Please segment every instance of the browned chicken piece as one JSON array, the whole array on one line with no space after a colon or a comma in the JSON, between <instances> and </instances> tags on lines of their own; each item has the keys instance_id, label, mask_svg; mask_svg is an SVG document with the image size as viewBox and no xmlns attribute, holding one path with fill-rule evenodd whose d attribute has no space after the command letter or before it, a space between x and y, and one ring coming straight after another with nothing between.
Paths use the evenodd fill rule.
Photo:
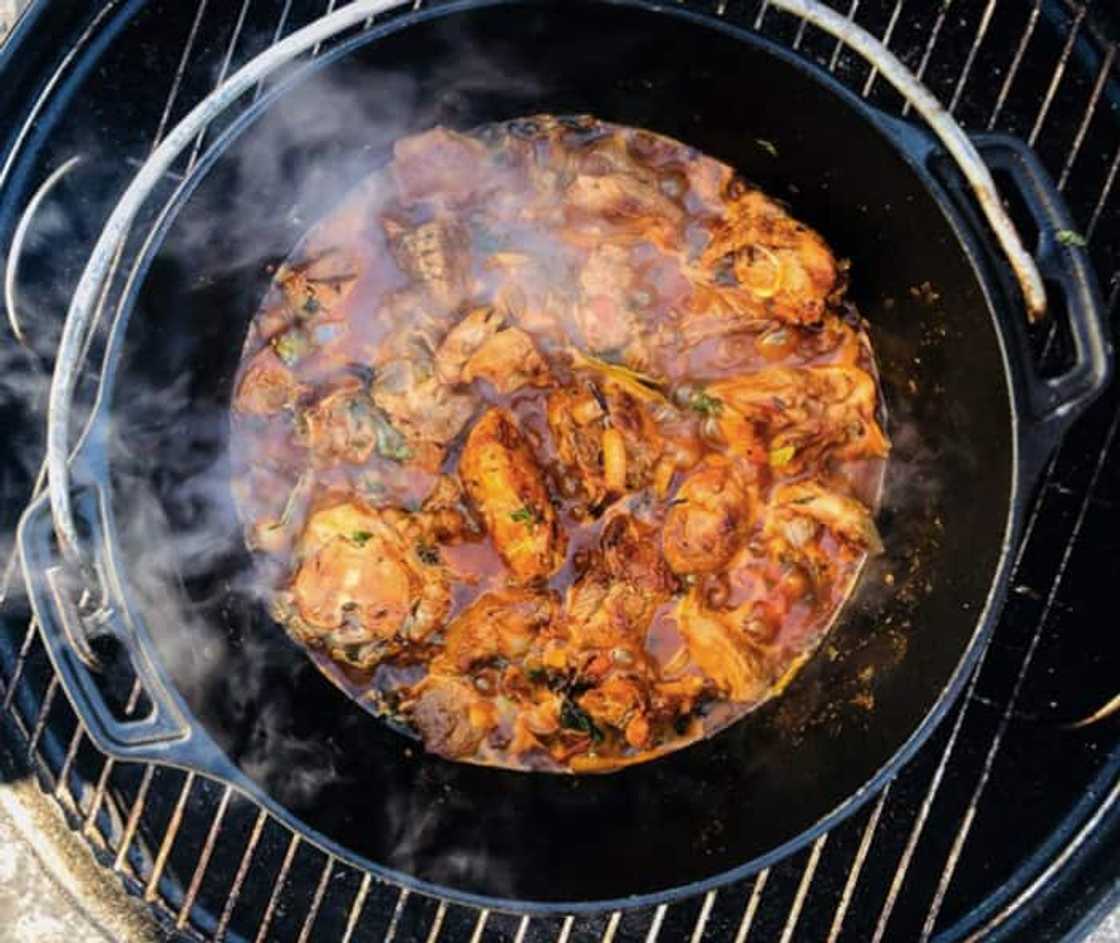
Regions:
<instances>
[{"instance_id":1,"label":"browned chicken piece","mask_svg":"<svg viewBox=\"0 0 1120 943\"><path fill-rule=\"evenodd\" d=\"M289 368L284 365L271 347L264 347L252 358L239 383L233 404L234 409L238 412L252 415L265 416L274 414L294 405L306 390Z\"/></svg>"},{"instance_id":2,"label":"browned chicken piece","mask_svg":"<svg viewBox=\"0 0 1120 943\"><path fill-rule=\"evenodd\" d=\"M395 143L391 170L402 198L407 203L433 198L442 203L458 203L475 195L485 176L486 147L476 139L439 126L426 132L402 138Z\"/></svg>"},{"instance_id":3,"label":"browned chicken piece","mask_svg":"<svg viewBox=\"0 0 1120 943\"><path fill-rule=\"evenodd\" d=\"M385 365L377 373L372 392L374 402L387 416L393 428L399 431L405 444L400 453L403 461L413 461L421 467L431 471L438 470L448 444L459 434L475 411L476 401L472 395L453 391L436 377L431 360L416 356L406 360L396 360Z\"/></svg>"},{"instance_id":4,"label":"browned chicken piece","mask_svg":"<svg viewBox=\"0 0 1120 943\"><path fill-rule=\"evenodd\" d=\"M600 726L612 727L624 732L625 738L631 746L640 748L647 745L652 732L649 721L645 715L648 708L648 695L646 686L634 679L616 676L606 679L603 683L581 695L578 700L579 706Z\"/></svg>"},{"instance_id":5,"label":"browned chicken piece","mask_svg":"<svg viewBox=\"0 0 1120 943\"><path fill-rule=\"evenodd\" d=\"M651 409L668 404L659 395L634 382L622 383L607 375L600 380L586 380L583 386L556 389L548 395L547 414L550 431L560 462L577 475L588 506L592 509L600 507L606 498L648 486L665 446Z\"/></svg>"},{"instance_id":6,"label":"browned chicken piece","mask_svg":"<svg viewBox=\"0 0 1120 943\"><path fill-rule=\"evenodd\" d=\"M373 452L378 441L376 411L367 391L358 379L354 378L345 382L302 413L303 439L320 465L330 465L341 461L356 464L364 463Z\"/></svg>"},{"instance_id":7,"label":"browned chicken piece","mask_svg":"<svg viewBox=\"0 0 1120 943\"><path fill-rule=\"evenodd\" d=\"M439 660L446 663L452 672L467 672L474 666L499 658L515 662L526 655L542 630L551 624L557 607L553 594L520 587L513 587L483 594L454 619L446 631L444 651Z\"/></svg>"},{"instance_id":8,"label":"browned chicken piece","mask_svg":"<svg viewBox=\"0 0 1120 943\"><path fill-rule=\"evenodd\" d=\"M800 518L806 518L828 529L839 538L872 553L882 551L882 544L870 510L854 498L827 489L817 481L801 481L779 487L772 496L772 508L766 522L766 537L778 533L789 536L788 523Z\"/></svg>"},{"instance_id":9,"label":"browned chicken piece","mask_svg":"<svg viewBox=\"0 0 1120 943\"><path fill-rule=\"evenodd\" d=\"M494 307L486 306L474 308L449 330L437 349L435 355L435 366L441 380L449 386L464 382L463 371L471 357L501 330L505 321L504 315Z\"/></svg>"},{"instance_id":10,"label":"browned chicken piece","mask_svg":"<svg viewBox=\"0 0 1120 943\"><path fill-rule=\"evenodd\" d=\"M418 513L414 515L418 528L418 539L435 552L438 544L455 543L464 540L478 540L481 536L481 529L469 509L466 496L458 478L450 475L441 475Z\"/></svg>"},{"instance_id":11,"label":"browned chicken piece","mask_svg":"<svg viewBox=\"0 0 1120 943\"><path fill-rule=\"evenodd\" d=\"M662 540L662 547L665 558L675 573L683 574L712 572L726 565L744 540L752 518L752 501L749 487L735 464L722 456L710 454L686 477L678 489L665 521Z\"/></svg>"},{"instance_id":12,"label":"browned chicken piece","mask_svg":"<svg viewBox=\"0 0 1120 943\"><path fill-rule=\"evenodd\" d=\"M368 668L406 643L423 641L437 629L450 610L451 596L445 573L438 567L425 565L407 541L388 524L384 514L353 503L344 503L313 513L296 548L301 564L292 584L292 599L298 619L288 626L309 642L323 645L332 657Z\"/></svg>"},{"instance_id":13,"label":"browned chicken piece","mask_svg":"<svg viewBox=\"0 0 1120 943\"><path fill-rule=\"evenodd\" d=\"M465 382L472 382L477 379L486 379L500 394L509 394L525 386L546 387L552 380L548 367L535 346L530 335L518 328L506 328L485 342L469 359L461 375Z\"/></svg>"},{"instance_id":14,"label":"browned chicken piece","mask_svg":"<svg viewBox=\"0 0 1120 943\"><path fill-rule=\"evenodd\" d=\"M459 462L459 472L469 497L479 512L498 552L516 581L527 582L549 576L563 564L567 538L559 526L534 454L512 416L502 409L492 408L476 422L469 435Z\"/></svg>"},{"instance_id":15,"label":"browned chicken piece","mask_svg":"<svg viewBox=\"0 0 1120 943\"><path fill-rule=\"evenodd\" d=\"M808 463L818 460L826 450L839 459L885 457L890 446L876 419L877 392L874 380L868 373L855 366L822 366L805 368L774 367L733 379L708 385L704 393L728 409L721 411L721 425L728 442L734 437L739 415L764 424L774 435L770 442L769 461L783 475L799 474Z\"/></svg>"},{"instance_id":16,"label":"browned chicken piece","mask_svg":"<svg viewBox=\"0 0 1120 943\"><path fill-rule=\"evenodd\" d=\"M477 750L482 740L495 725L497 718L494 706L480 695L465 681L439 674L431 674L418 685L418 693L414 701L405 708L405 712L421 735L427 751L452 759L471 755Z\"/></svg>"},{"instance_id":17,"label":"browned chicken piece","mask_svg":"<svg viewBox=\"0 0 1120 943\"><path fill-rule=\"evenodd\" d=\"M763 654L737 625L734 616L706 609L693 591L683 598L677 607L677 622L691 657L696 664L716 685L722 694L737 702L753 702L765 697L774 679Z\"/></svg>"},{"instance_id":18,"label":"browned chicken piece","mask_svg":"<svg viewBox=\"0 0 1120 943\"><path fill-rule=\"evenodd\" d=\"M747 188L726 203L726 217L715 229L700 261L701 268L713 276L730 271L740 285L760 300L776 315L800 323L815 323L820 320L838 283L838 266L827 245L817 233L796 221L775 202L760 191Z\"/></svg>"},{"instance_id":19,"label":"browned chicken piece","mask_svg":"<svg viewBox=\"0 0 1120 943\"><path fill-rule=\"evenodd\" d=\"M382 222L398 265L404 273L424 286L432 301L444 311L454 310L466 297L470 262L468 237L463 227L456 222L438 218L411 228L387 216Z\"/></svg>"},{"instance_id":20,"label":"browned chicken piece","mask_svg":"<svg viewBox=\"0 0 1120 943\"><path fill-rule=\"evenodd\" d=\"M617 514L606 523L601 534L598 551L589 563L587 570L569 590L566 602L565 620L570 639L577 650L598 649L613 649L624 666L632 666L637 661L646 630L657 606L666 601L678 584L661 555L657 539L656 528L627 514Z\"/></svg>"}]
</instances>

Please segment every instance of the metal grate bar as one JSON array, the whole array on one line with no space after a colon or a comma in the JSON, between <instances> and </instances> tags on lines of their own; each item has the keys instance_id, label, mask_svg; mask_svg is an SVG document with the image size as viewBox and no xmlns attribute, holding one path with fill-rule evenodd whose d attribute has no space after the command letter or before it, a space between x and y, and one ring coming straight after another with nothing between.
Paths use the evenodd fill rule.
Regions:
<instances>
[{"instance_id":1,"label":"metal grate bar","mask_svg":"<svg viewBox=\"0 0 1120 943\"><path fill-rule=\"evenodd\" d=\"M447 908L447 903L444 901L440 901L433 919L433 922L427 937L427 943L436 943L440 933L446 916Z\"/></svg>"},{"instance_id":2,"label":"metal grate bar","mask_svg":"<svg viewBox=\"0 0 1120 943\"><path fill-rule=\"evenodd\" d=\"M130 810L119 849L113 864L114 871L122 871L127 861L127 855L146 802L147 795L156 767L149 765L144 767L140 786Z\"/></svg>"},{"instance_id":3,"label":"metal grate bar","mask_svg":"<svg viewBox=\"0 0 1120 943\"><path fill-rule=\"evenodd\" d=\"M395 938L404 908L410 895L410 891L406 888L399 888L398 898L392 915L384 937L384 943L391 943Z\"/></svg>"},{"instance_id":4,"label":"metal grate bar","mask_svg":"<svg viewBox=\"0 0 1120 943\"><path fill-rule=\"evenodd\" d=\"M1050 82L1045 94L1034 125L1028 137L1028 144L1033 148L1036 144L1038 136L1048 114L1057 90L1063 80L1064 74L1087 9L1083 6L1078 8Z\"/></svg>"},{"instance_id":5,"label":"metal grate bar","mask_svg":"<svg viewBox=\"0 0 1120 943\"><path fill-rule=\"evenodd\" d=\"M999 725L988 749L981 772L964 817L955 837L933 901L927 914L922 940L927 940L931 934L945 896L955 871L1008 727L1014 714L1018 699L1061 585L1071 556L1087 514L1092 496L1098 482L1120 420L1120 411L1114 417L1095 465L1088 488L1083 498L1069 538L1059 562L1057 571L1031 639L1023 658L1017 677L1000 719Z\"/></svg>"},{"instance_id":6,"label":"metal grate bar","mask_svg":"<svg viewBox=\"0 0 1120 943\"><path fill-rule=\"evenodd\" d=\"M209 829L197 864L193 873L181 906L176 918L176 927L181 930L186 926L210 861L232 794L232 787L227 785L224 790L213 820Z\"/></svg>"},{"instance_id":7,"label":"metal grate bar","mask_svg":"<svg viewBox=\"0 0 1120 943\"><path fill-rule=\"evenodd\" d=\"M757 874L756 878L735 938L734 943L745 943L750 932L769 876L768 867Z\"/></svg>"},{"instance_id":8,"label":"metal grate bar","mask_svg":"<svg viewBox=\"0 0 1120 943\"><path fill-rule=\"evenodd\" d=\"M482 936L488 921L490 914L490 909L481 909L479 913L473 932L470 938L470 943L481 943Z\"/></svg>"},{"instance_id":9,"label":"metal grate bar","mask_svg":"<svg viewBox=\"0 0 1120 943\"><path fill-rule=\"evenodd\" d=\"M1011 88L1023 61L1026 50L1034 33L1039 17L1042 0L1035 0L1006 76L1003 83L987 125L987 130L993 130L1005 104Z\"/></svg>"},{"instance_id":10,"label":"metal grate bar","mask_svg":"<svg viewBox=\"0 0 1120 943\"><path fill-rule=\"evenodd\" d=\"M932 27L918 68L914 74L919 81L923 79L941 30L943 26L949 10L952 4L952 0L944 0ZM911 109L910 101L905 101L901 112L904 117L908 115Z\"/></svg>"},{"instance_id":11,"label":"metal grate bar","mask_svg":"<svg viewBox=\"0 0 1120 943\"><path fill-rule=\"evenodd\" d=\"M656 943L667 912L667 905L661 904L656 909L652 918L651 923L646 935L645 943Z\"/></svg>"},{"instance_id":12,"label":"metal grate bar","mask_svg":"<svg viewBox=\"0 0 1120 943\"><path fill-rule=\"evenodd\" d=\"M286 852L281 864L280 870L275 879L273 890L270 896L255 938L255 943L265 943L270 926L281 894L285 886L290 868L301 841L299 835L293 832L289 841Z\"/></svg>"},{"instance_id":13,"label":"metal grate bar","mask_svg":"<svg viewBox=\"0 0 1120 943\"><path fill-rule=\"evenodd\" d=\"M364 906L371 883L371 876L369 872L364 872L362 878L349 912L344 934L340 943L350 943Z\"/></svg>"},{"instance_id":14,"label":"metal grate bar","mask_svg":"<svg viewBox=\"0 0 1120 943\"><path fill-rule=\"evenodd\" d=\"M571 934L574 922L574 917L569 915L564 918L556 943L567 943Z\"/></svg>"},{"instance_id":15,"label":"metal grate bar","mask_svg":"<svg viewBox=\"0 0 1120 943\"><path fill-rule=\"evenodd\" d=\"M903 6L904 0L896 0L896 2L885 30L881 38L884 47L889 48L891 40ZM866 80L861 93L864 98L870 95L879 74L878 67L872 64L870 72Z\"/></svg>"},{"instance_id":16,"label":"metal grate bar","mask_svg":"<svg viewBox=\"0 0 1120 943\"><path fill-rule=\"evenodd\" d=\"M243 0L238 17L235 23L215 85L220 85L225 79L228 73L238 41L240 37L251 0ZM198 134L192 147L188 160L186 173L189 174L197 162L207 133L208 128L203 128ZM205 7L205 0L200 5Z\"/></svg>"},{"instance_id":17,"label":"metal grate bar","mask_svg":"<svg viewBox=\"0 0 1120 943\"><path fill-rule=\"evenodd\" d=\"M863 868L884 807L890 793L891 783L887 783L875 804L871 815L865 826L836 909L827 939L827 943L836 943L839 937L859 879Z\"/></svg>"},{"instance_id":18,"label":"metal grate bar","mask_svg":"<svg viewBox=\"0 0 1120 943\"><path fill-rule=\"evenodd\" d=\"M613 943L613 941L622 917L621 911L613 911L610 917L601 939L601 943Z\"/></svg>"},{"instance_id":19,"label":"metal grate bar","mask_svg":"<svg viewBox=\"0 0 1120 943\"><path fill-rule=\"evenodd\" d=\"M297 943L307 943L310 937L311 931L320 910L327 886L335 867L335 857L328 855L326 864L316 887L308 913L305 919L300 933L297 939Z\"/></svg>"},{"instance_id":20,"label":"metal grate bar","mask_svg":"<svg viewBox=\"0 0 1120 943\"><path fill-rule=\"evenodd\" d=\"M1113 187L1117 173L1120 168L1120 147L1118 147L1110 166L1099 197L1091 215L1086 231L1087 238L1091 238Z\"/></svg>"},{"instance_id":21,"label":"metal grate bar","mask_svg":"<svg viewBox=\"0 0 1120 943\"><path fill-rule=\"evenodd\" d=\"M111 757L107 756L98 779L90 809L83 827L83 833L90 837L97 831L96 823L98 814L105 798L109 777L115 764ZM133 684L128 701L125 706L125 715L130 716L135 710L142 692L140 681L136 679Z\"/></svg>"},{"instance_id":22,"label":"metal grate bar","mask_svg":"<svg viewBox=\"0 0 1120 943\"><path fill-rule=\"evenodd\" d=\"M957 82L948 107L950 113L955 112L972 69L978 51L987 33L997 0L989 0L985 8Z\"/></svg>"},{"instance_id":23,"label":"metal grate bar","mask_svg":"<svg viewBox=\"0 0 1120 943\"><path fill-rule=\"evenodd\" d=\"M220 916L214 939L220 943L225 937L233 911L239 898L246 877L248 873L251 861L267 820L267 814L262 808L258 814L229 891L226 897L225 906Z\"/></svg>"},{"instance_id":24,"label":"metal grate bar","mask_svg":"<svg viewBox=\"0 0 1120 943\"><path fill-rule=\"evenodd\" d=\"M26 754L30 761L34 758L38 743L41 737L49 714L60 687L59 675L53 675L43 698L27 745Z\"/></svg>"},{"instance_id":25,"label":"metal grate bar","mask_svg":"<svg viewBox=\"0 0 1120 943\"><path fill-rule=\"evenodd\" d=\"M69 779L71 770L84 735L84 728L79 717L77 723L68 746L59 774L54 791L54 795L58 800L66 802L77 812L79 797L73 795L69 786Z\"/></svg>"},{"instance_id":26,"label":"metal grate bar","mask_svg":"<svg viewBox=\"0 0 1120 943\"><path fill-rule=\"evenodd\" d=\"M844 44L842 40L838 38L835 43L832 54L829 59L828 68L830 72L835 72ZM851 0L851 2L846 16L848 20L853 21L858 10L860 0Z\"/></svg>"},{"instance_id":27,"label":"metal grate bar","mask_svg":"<svg viewBox=\"0 0 1120 943\"><path fill-rule=\"evenodd\" d=\"M1079 154L1092 119L1095 113L1106 82L1111 73L1117 50L1117 46L1111 43L1103 59L1082 119L1062 169L1057 186L1060 191L1064 189L1073 166Z\"/></svg>"},{"instance_id":28,"label":"metal grate bar","mask_svg":"<svg viewBox=\"0 0 1120 943\"><path fill-rule=\"evenodd\" d=\"M524 943L524 941L530 925L530 918L527 914L523 915L519 923L517 932L514 939L514 943Z\"/></svg>"},{"instance_id":29,"label":"metal grate bar","mask_svg":"<svg viewBox=\"0 0 1120 943\"><path fill-rule=\"evenodd\" d=\"M803 869L802 876L789 911L779 943L792 943L796 926L800 917L801 912L820 859L821 854L828 837L828 832L820 836L813 844L808 861Z\"/></svg>"},{"instance_id":30,"label":"metal grate bar","mask_svg":"<svg viewBox=\"0 0 1120 943\"><path fill-rule=\"evenodd\" d=\"M199 0L198 8L190 29L177 67L174 76L169 94L153 139L152 150L154 150L165 134L175 102L177 98L207 5L208 0Z\"/></svg>"},{"instance_id":31,"label":"metal grate bar","mask_svg":"<svg viewBox=\"0 0 1120 943\"><path fill-rule=\"evenodd\" d=\"M176 802L153 866L152 873L144 890L144 899L150 903L158 897L158 886L174 841L182 822L188 797L194 783L196 774L188 771Z\"/></svg>"},{"instance_id":32,"label":"metal grate bar","mask_svg":"<svg viewBox=\"0 0 1120 943\"><path fill-rule=\"evenodd\" d=\"M25 662L37 632L37 623L32 619L28 625L27 631L17 654L16 662L2 703L2 710L6 713L11 713L11 706L23 672Z\"/></svg>"}]
</instances>

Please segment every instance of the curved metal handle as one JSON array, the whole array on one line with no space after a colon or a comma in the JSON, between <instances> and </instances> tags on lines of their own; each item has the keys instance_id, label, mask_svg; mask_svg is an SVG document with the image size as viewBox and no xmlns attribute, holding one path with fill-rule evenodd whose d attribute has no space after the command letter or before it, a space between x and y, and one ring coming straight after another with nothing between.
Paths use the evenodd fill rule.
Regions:
<instances>
[{"instance_id":1,"label":"curved metal handle","mask_svg":"<svg viewBox=\"0 0 1120 943\"><path fill-rule=\"evenodd\" d=\"M1042 376L1032 357L1023 357L1026 391L1032 416L1039 423L1068 422L1107 385L1112 369L1107 314L1083 239L1075 232L1069 210L1050 176L1027 143L1010 135L984 134L973 139L988 166L1006 173L1040 231L1036 254L1040 271L1060 293L1067 313L1074 349L1074 362L1058 376ZM1025 333L1017 320L1012 324L1023 347L1028 347Z\"/></svg>"},{"instance_id":2,"label":"curved metal handle","mask_svg":"<svg viewBox=\"0 0 1120 943\"><path fill-rule=\"evenodd\" d=\"M107 593L98 596L94 607L84 606L81 600L91 589L61 566L54 545L54 528L46 495L31 504L21 519L16 537L32 612L42 635L49 657L95 743L107 753L125 759L175 759L173 755L195 735L156 666L151 663L138 639L126 613L113 605ZM151 701L151 708L143 716L121 718L113 711L92 669L97 663L89 644L91 623L95 623L98 633L111 633L127 651L139 682ZM91 549L87 552L90 559L99 559L96 549L101 537L100 524L103 496L95 489L85 489L76 496L73 506L89 529Z\"/></svg>"}]
</instances>

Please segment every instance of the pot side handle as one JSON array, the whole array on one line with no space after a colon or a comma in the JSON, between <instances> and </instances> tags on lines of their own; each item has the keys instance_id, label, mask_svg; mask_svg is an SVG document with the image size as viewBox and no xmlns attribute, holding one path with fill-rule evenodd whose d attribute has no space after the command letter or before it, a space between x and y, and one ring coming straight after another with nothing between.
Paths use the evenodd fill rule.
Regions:
<instances>
[{"instance_id":1,"label":"pot side handle","mask_svg":"<svg viewBox=\"0 0 1120 943\"><path fill-rule=\"evenodd\" d=\"M1043 375L1030 351L1027 323L1021 318L1008 318L1021 349L1027 354L1020 360L1030 415L1040 430L1059 435L1108 384L1112 365L1106 309L1083 238L1076 231L1064 199L1032 149L1020 138L1002 134L974 134L973 141L988 167L1005 174L1039 230L1034 256L1050 293L1051 317L1059 316L1054 310L1059 297L1065 310L1073 345L1073 362L1056 376Z\"/></svg>"},{"instance_id":2,"label":"pot side handle","mask_svg":"<svg viewBox=\"0 0 1120 943\"><path fill-rule=\"evenodd\" d=\"M92 553L98 586L92 586L90 574L78 574L59 557L48 496L44 494L31 504L19 522L17 541L31 610L52 663L89 736L102 751L118 759L170 763L208 771L207 753L157 666L150 659L128 614L112 601L112 594L104 592L104 569L98 556ZM90 638L111 635L126 651L138 684L148 699L145 705L134 690L130 697L131 709L110 703ZM101 495L95 486L75 491L74 508L92 547L100 546Z\"/></svg>"}]
</instances>

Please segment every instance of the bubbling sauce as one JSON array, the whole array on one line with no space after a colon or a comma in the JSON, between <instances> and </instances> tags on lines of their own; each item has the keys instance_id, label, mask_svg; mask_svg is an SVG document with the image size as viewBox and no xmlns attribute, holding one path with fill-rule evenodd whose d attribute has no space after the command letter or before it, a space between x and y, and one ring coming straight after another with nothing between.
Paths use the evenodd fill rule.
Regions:
<instances>
[{"instance_id":1,"label":"bubbling sauce","mask_svg":"<svg viewBox=\"0 0 1120 943\"><path fill-rule=\"evenodd\" d=\"M537 116L460 133L438 128L397 141L393 157L312 230L278 272L249 330L232 408L235 497L275 616L329 676L367 709L416 734L430 751L459 761L552 772L603 772L651 759L723 728L777 692L821 640L878 542L872 516L889 447L866 327L845 297L847 273L820 236L725 165L667 137L586 117Z\"/></svg>"}]
</instances>

